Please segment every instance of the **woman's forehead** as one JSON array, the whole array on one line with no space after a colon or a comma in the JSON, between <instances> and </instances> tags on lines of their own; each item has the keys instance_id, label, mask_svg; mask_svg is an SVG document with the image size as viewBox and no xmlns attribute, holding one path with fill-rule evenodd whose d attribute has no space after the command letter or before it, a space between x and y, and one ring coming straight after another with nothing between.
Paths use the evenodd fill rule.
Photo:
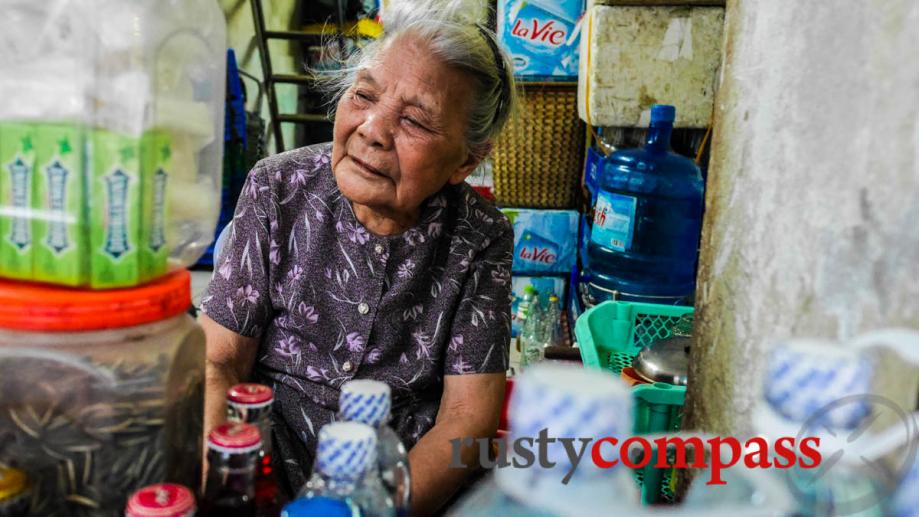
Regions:
<instances>
[{"instance_id":1,"label":"woman's forehead","mask_svg":"<svg viewBox=\"0 0 919 517\"><path fill-rule=\"evenodd\" d=\"M464 108L470 97L472 85L470 78L460 70L446 64L431 53L425 46L398 40L382 50L378 58L359 71L356 77L356 83L369 86L398 96L405 104L416 106L421 109L432 112L456 108Z\"/></svg>"}]
</instances>

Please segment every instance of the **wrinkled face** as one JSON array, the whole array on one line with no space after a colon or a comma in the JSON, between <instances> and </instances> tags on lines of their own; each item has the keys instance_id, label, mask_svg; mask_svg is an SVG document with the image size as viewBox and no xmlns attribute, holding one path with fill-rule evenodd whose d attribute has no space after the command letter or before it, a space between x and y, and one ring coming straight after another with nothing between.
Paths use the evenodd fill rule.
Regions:
<instances>
[{"instance_id":1,"label":"wrinkled face","mask_svg":"<svg viewBox=\"0 0 919 517\"><path fill-rule=\"evenodd\" d=\"M359 73L355 82L338 103L334 129L332 166L339 189L351 202L369 207L378 212L403 218L416 216L423 201L449 183L455 184L463 181L478 163L466 145L465 135L474 86L473 81L462 72L447 66L431 55L424 43L402 36L383 50L375 64Z\"/></svg>"}]
</instances>

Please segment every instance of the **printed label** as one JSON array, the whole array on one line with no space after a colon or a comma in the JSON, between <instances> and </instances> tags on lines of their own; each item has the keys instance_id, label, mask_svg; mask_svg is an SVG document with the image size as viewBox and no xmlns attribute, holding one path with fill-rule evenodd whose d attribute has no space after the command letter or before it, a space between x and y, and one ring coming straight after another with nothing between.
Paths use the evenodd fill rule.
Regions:
<instances>
[{"instance_id":1,"label":"printed label","mask_svg":"<svg viewBox=\"0 0 919 517\"><path fill-rule=\"evenodd\" d=\"M159 251L165 244L165 195L167 178L168 176L162 168L158 168L153 179L153 202L152 219L151 223L152 227L149 247L155 252Z\"/></svg>"},{"instance_id":2,"label":"printed label","mask_svg":"<svg viewBox=\"0 0 919 517\"><path fill-rule=\"evenodd\" d=\"M518 258L524 262L540 265L550 266L556 263L558 254L558 246L554 244L550 241L528 230L527 230L522 237L518 246L517 254Z\"/></svg>"},{"instance_id":3,"label":"printed label","mask_svg":"<svg viewBox=\"0 0 919 517\"><path fill-rule=\"evenodd\" d=\"M69 243L66 219L66 189L69 172L59 161L55 161L52 165L46 168L49 203L49 209L52 213L52 217L49 221L46 243L49 247L59 254L69 247Z\"/></svg>"},{"instance_id":4,"label":"printed label","mask_svg":"<svg viewBox=\"0 0 919 517\"><path fill-rule=\"evenodd\" d=\"M106 243L104 249L106 253L117 259L130 250L128 239L126 206L129 176L119 169L105 177L107 192L107 212L108 220L106 226Z\"/></svg>"},{"instance_id":5,"label":"printed label","mask_svg":"<svg viewBox=\"0 0 919 517\"><path fill-rule=\"evenodd\" d=\"M600 245L619 251L626 251L630 249L632 242L637 201L634 197L608 192L601 192L598 197L594 212L594 223L591 234L591 240Z\"/></svg>"},{"instance_id":6,"label":"printed label","mask_svg":"<svg viewBox=\"0 0 919 517\"><path fill-rule=\"evenodd\" d=\"M18 157L16 160L8 165L11 176L11 205L14 210L24 212L30 209L30 188L31 184L30 167ZM24 250L31 243L31 225L28 217L15 215L12 219L12 225L9 237L10 242L20 250Z\"/></svg>"},{"instance_id":7,"label":"printed label","mask_svg":"<svg viewBox=\"0 0 919 517\"><path fill-rule=\"evenodd\" d=\"M567 28L561 24L557 24L555 20L543 20L535 18L527 19L517 19L511 31L512 35L527 42L534 42L542 44L549 47L560 47L567 41Z\"/></svg>"}]
</instances>

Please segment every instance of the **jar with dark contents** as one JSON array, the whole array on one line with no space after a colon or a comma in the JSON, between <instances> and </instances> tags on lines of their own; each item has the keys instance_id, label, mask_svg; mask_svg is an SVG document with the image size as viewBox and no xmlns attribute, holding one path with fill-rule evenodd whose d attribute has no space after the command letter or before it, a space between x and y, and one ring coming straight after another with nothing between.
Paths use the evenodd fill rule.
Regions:
<instances>
[{"instance_id":1,"label":"jar with dark contents","mask_svg":"<svg viewBox=\"0 0 919 517\"><path fill-rule=\"evenodd\" d=\"M186 312L191 303L189 273L181 271L140 287L107 291L89 291L0 281L0 425L0 435L5 439L0 451L0 464L20 468L29 476L32 495L27 515L47 517L87 517L118 515L123 511L128 495L144 486L165 481L197 487L202 473L200 469L205 355L203 331Z\"/></svg>"},{"instance_id":2,"label":"jar with dark contents","mask_svg":"<svg viewBox=\"0 0 919 517\"><path fill-rule=\"evenodd\" d=\"M231 422L242 422L256 425L259 429L262 439L262 445L259 455L256 477L256 495L257 517L276 517L281 509L280 493L272 462L271 410L274 399L272 388L261 384L249 383L241 383L230 388L227 393L227 420Z\"/></svg>"}]
</instances>

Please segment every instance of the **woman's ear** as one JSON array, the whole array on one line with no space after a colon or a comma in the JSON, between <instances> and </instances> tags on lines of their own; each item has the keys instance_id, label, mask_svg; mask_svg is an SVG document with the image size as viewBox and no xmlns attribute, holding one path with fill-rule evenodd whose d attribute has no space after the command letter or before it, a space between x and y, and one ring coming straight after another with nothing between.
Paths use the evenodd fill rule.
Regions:
<instances>
[{"instance_id":1,"label":"woman's ear","mask_svg":"<svg viewBox=\"0 0 919 517\"><path fill-rule=\"evenodd\" d=\"M492 149L492 143L489 141L478 146L468 153L466 161L449 177L448 182L453 185L461 183L470 175L471 175L484 158L488 156Z\"/></svg>"}]
</instances>

